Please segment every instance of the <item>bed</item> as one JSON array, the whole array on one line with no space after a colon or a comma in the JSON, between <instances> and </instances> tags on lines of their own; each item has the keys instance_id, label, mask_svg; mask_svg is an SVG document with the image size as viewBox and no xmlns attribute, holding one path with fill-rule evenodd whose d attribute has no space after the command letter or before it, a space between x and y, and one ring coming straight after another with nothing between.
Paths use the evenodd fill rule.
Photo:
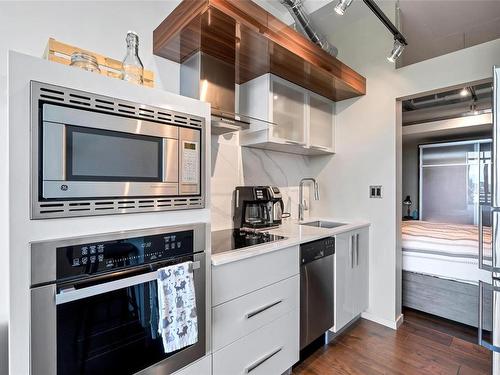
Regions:
<instances>
[{"instance_id":1,"label":"bed","mask_svg":"<svg viewBox=\"0 0 500 375\"><path fill-rule=\"evenodd\" d=\"M473 326L477 326L478 316L478 280L491 282L491 273L478 269L478 257L479 235L477 226L462 224L452 224L410 220L402 222L403 280L403 305L415 309ZM491 258L491 231L490 227L485 227L483 237L484 258L487 263ZM488 309L489 300L486 295L484 309ZM489 323L485 321L486 328Z\"/></svg>"}]
</instances>

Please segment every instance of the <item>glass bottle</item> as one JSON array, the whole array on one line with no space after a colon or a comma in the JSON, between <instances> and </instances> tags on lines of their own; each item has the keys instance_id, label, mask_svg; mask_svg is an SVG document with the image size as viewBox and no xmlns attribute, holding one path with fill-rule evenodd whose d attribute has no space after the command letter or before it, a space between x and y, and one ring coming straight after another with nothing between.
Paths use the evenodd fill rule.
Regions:
<instances>
[{"instance_id":1,"label":"glass bottle","mask_svg":"<svg viewBox=\"0 0 500 375\"><path fill-rule=\"evenodd\" d=\"M122 63L121 79L127 81L139 84L143 84L143 74L144 70L143 65L140 59L138 54L139 40L137 33L133 31L128 31L126 36L127 48L127 53Z\"/></svg>"}]
</instances>

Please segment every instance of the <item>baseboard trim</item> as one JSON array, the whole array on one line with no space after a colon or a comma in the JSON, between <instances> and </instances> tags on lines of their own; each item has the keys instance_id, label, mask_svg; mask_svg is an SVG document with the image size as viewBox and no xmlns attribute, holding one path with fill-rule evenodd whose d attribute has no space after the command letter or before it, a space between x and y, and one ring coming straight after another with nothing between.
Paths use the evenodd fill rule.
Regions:
<instances>
[{"instance_id":1,"label":"baseboard trim","mask_svg":"<svg viewBox=\"0 0 500 375\"><path fill-rule=\"evenodd\" d=\"M398 328L403 324L404 320L404 315L402 314L400 314L396 320L396 329L400 329Z\"/></svg>"},{"instance_id":2,"label":"baseboard trim","mask_svg":"<svg viewBox=\"0 0 500 375\"><path fill-rule=\"evenodd\" d=\"M393 321L376 316L368 312L363 312L361 315L362 318L366 319L371 321L385 326L390 328L396 331L403 322L403 314L400 314L397 319Z\"/></svg>"}]
</instances>

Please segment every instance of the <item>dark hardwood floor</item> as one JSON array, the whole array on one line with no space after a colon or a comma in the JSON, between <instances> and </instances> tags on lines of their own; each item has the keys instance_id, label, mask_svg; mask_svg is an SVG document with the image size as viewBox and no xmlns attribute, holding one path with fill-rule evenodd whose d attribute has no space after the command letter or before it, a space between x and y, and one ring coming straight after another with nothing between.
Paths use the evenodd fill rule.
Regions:
<instances>
[{"instance_id":1,"label":"dark hardwood floor","mask_svg":"<svg viewBox=\"0 0 500 375\"><path fill-rule=\"evenodd\" d=\"M293 375L317 375L342 374L377 375L381 374L416 375L486 375L491 373L491 355L489 351L471 342L473 329L444 320L408 309L405 313L405 321L397 331L363 319L359 321L329 344L321 347L295 367L293 371Z\"/></svg>"}]
</instances>

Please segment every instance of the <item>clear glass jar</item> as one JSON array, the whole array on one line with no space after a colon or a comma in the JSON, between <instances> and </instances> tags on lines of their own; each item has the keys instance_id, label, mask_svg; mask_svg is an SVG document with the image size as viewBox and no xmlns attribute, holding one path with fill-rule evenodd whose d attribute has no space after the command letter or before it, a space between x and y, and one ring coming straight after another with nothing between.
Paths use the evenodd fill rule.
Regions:
<instances>
[{"instance_id":1,"label":"clear glass jar","mask_svg":"<svg viewBox=\"0 0 500 375\"><path fill-rule=\"evenodd\" d=\"M127 48L127 52L122 64L121 79L138 84L143 84L143 76L144 70L142 62L139 57L138 53L139 41L138 35L133 31L129 31L126 36Z\"/></svg>"},{"instance_id":2,"label":"clear glass jar","mask_svg":"<svg viewBox=\"0 0 500 375\"><path fill-rule=\"evenodd\" d=\"M83 52L74 52L71 56L71 61L70 65L73 66L78 67L91 72L94 72L101 73L96 57L87 53Z\"/></svg>"}]
</instances>

